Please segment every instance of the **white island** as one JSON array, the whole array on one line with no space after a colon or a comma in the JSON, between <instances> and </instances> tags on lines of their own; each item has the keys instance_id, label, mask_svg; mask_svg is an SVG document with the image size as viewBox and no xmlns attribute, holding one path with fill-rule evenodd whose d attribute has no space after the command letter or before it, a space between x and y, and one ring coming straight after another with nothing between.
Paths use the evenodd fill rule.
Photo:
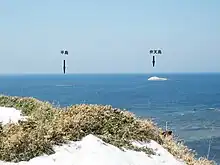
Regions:
<instances>
[{"instance_id":1,"label":"white island","mask_svg":"<svg viewBox=\"0 0 220 165\"><path fill-rule=\"evenodd\" d=\"M162 78L154 76L147 79L150 81L164 81L168 79L166 78Z\"/></svg>"}]
</instances>

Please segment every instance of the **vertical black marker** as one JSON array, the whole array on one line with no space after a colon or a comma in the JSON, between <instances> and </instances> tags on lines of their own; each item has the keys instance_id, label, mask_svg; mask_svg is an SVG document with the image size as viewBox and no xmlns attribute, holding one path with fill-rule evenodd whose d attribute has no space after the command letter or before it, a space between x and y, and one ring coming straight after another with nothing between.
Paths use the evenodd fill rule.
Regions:
<instances>
[{"instance_id":1,"label":"vertical black marker","mask_svg":"<svg viewBox=\"0 0 220 165\"><path fill-rule=\"evenodd\" d=\"M153 62L152 60L153 66L154 68L155 64L155 56L153 56Z\"/></svg>"},{"instance_id":2,"label":"vertical black marker","mask_svg":"<svg viewBox=\"0 0 220 165\"><path fill-rule=\"evenodd\" d=\"M65 75L66 68L65 63L65 59L63 62L63 71Z\"/></svg>"}]
</instances>

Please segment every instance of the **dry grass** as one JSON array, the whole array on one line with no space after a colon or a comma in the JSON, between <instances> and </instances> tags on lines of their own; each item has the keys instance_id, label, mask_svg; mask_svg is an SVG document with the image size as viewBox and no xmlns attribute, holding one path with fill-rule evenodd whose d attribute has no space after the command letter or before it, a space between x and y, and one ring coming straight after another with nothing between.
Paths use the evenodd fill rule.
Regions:
<instances>
[{"instance_id":1,"label":"dry grass","mask_svg":"<svg viewBox=\"0 0 220 165\"><path fill-rule=\"evenodd\" d=\"M54 144L58 145L64 143L69 140L79 140L83 137L89 134L93 134L99 137L105 141L115 146L144 151L149 154L154 154L154 152L147 148L137 148L131 145L130 140L146 141L150 139L154 140L165 147L172 154L176 157L185 161L190 165L212 165L214 163L205 159L196 160L195 154L182 144L178 144L176 141L165 138L161 136L162 130L156 126L154 124L151 120L142 120L135 117L132 113L111 107L112 106L92 105L86 105L84 104L71 106L64 109L54 107L47 102L42 102L36 99L32 98L11 97L7 96L0 96L0 106L13 107L22 110L23 115L28 115L29 119L18 124L10 124L0 127L0 160L17 162L20 161L24 161L43 154L43 153L50 154L54 152L52 148Z\"/></svg>"}]
</instances>

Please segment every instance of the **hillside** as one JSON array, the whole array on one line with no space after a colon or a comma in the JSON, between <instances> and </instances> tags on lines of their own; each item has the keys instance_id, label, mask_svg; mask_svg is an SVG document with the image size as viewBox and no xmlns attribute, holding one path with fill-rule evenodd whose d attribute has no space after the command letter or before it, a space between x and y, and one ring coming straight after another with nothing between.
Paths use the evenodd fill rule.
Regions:
<instances>
[{"instance_id":1,"label":"hillside","mask_svg":"<svg viewBox=\"0 0 220 165\"><path fill-rule=\"evenodd\" d=\"M39 156L46 155L54 155L56 152L53 146L63 146L70 142L79 142L88 137L94 137L94 143L99 139L103 141L107 145L113 146L123 150L143 151L147 155L156 155L156 151L151 148L150 144L155 143L164 148L178 160L183 160L189 165L210 165L214 163L203 158L197 160L194 153L184 145L177 142L177 139L165 138L162 134L163 130L159 128L149 119L139 119L133 114L127 111L118 109L107 105L85 105L87 104L74 105L64 108L56 107L47 102L43 102L33 98L4 96L0 96L0 107L12 107L18 110L21 110L23 116L28 116L17 123L10 123L6 122L1 124L0 131L0 160L7 162L15 162L28 161ZM131 142L141 142L149 144L141 147L136 146Z\"/></svg>"}]
</instances>

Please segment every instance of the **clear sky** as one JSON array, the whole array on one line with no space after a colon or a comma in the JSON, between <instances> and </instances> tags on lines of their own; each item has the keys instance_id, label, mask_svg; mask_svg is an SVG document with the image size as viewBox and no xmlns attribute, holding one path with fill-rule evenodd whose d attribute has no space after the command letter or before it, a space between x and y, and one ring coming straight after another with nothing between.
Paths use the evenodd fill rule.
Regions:
<instances>
[{"instance_id":1,"label":"clear sky","mask_svg":"<svg viewBox=\"0 0 220 165\"><path fill-rule=\"evenodd\" d=\"M141 73L164 72L220 72L220 0L110 0L35 0L0 0L0 73L62 73L62 57L60 54L60 49L69 49L69 55L67 59L67 72L72 73ZM156 58L156 67L152 68L152 58L149 54L149 49L159 48L163 50L163 55Z\"/></svg>"}]
</instances>

